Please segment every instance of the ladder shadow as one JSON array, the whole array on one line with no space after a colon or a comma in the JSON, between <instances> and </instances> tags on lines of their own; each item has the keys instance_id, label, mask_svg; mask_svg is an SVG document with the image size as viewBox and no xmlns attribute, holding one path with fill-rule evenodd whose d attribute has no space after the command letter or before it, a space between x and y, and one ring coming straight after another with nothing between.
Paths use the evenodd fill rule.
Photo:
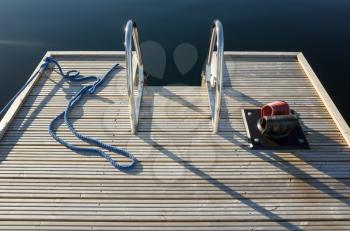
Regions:
<instances>
[{"instance_id":1,"label":"ladder shadow","mask_svg":"<svg viewBox=\"0 0 350 231\"><path fill-rule=\"evenodd\" d=\"M206 172L190 162L183 159L153 139L151 135L151 131L147 132L144 132L142 136L136 135L141 139L147 144L151 146L170 159L183 167L187 170L196 175L210 184L219 190L223 192L233 199L238 201L243 204L253 209L268 219L278 224L288 230L303 230L296 225L291 223L287 220L267 209L250 199L226 185L219 180L211 176ZM151 115L150 118L154 118ZM151 98L154 100L154 97Z\"/></svg>"},{"instance_id":2,"label":"ladder shadow","mask_svg":"<svg viewBox=\"0 0 350 231\"><path fill-rule=\"evenodd\" d=\"M189 101L178 95L173 93L173 92L165 88L161 88L161 90L157 90L156 91L154 87L151 92L151 94L159 94L159 95L172 100L176 102L185 107L188 107L192 109L197 112L201 112L203 111L199 110L197 106ZM159 89L160 88L155 88L157 89ZM154 106L154 104L151 105Z\"/></svg>"},{"instance_id":3,"label":"ladder shadow","mask_svg":"<svg viewBox=\"0 0 350 231\"><path fill-rule=\"evenodd\" d=\"M321 132L316 130L305 124L301 118L300 123L304 130L307 137L311 143L311 148L314 146L321 145L322 143L326 143L331 144L332 148L328 150L328 146L322 152L328 153L330 155L342 155L343 159L337 159L335 158L331 161L327 160L327 162L321 161L325 163L319 164L314 163L316 162L311 161L313 167L318 170L342 183L350 188L350 180L349 182L350 177L346 177L342 176L344 174L344 170L349 174L350 170L347 164L350 160L350 155L349 153L350 149L341 135L338 141L333 138L327 136ZM344 163L345 168L338 166L333 170L337 171L328 171L333 169L326 166L333 162ZM343 203L350 205L350 198L338 193L336 195L343 198ZM339 145L338 150L340 154L334 152L333 145ZM296 157L303 158L295 154ZM339 142L341 140L343 140L343 143ZM338 175L340 171L342 174ZM338 128L335 129L339 132ZM332 125L336 126L335 124Z\"/></svg>"},{"instance_id":4,"label":"ladder shadow","mask_svg":"<svg viewBox=\"0 0 350 231\"><path fill-rule=\"evenodd\" d=\"M218 132L218 135L230 142L235 146L239 146L244 150L279 169L291 175L297 179L301 180L324 194L325 194L332 198L336 199L345 204L349 206L350 204L350 199L346 196L334 189L330 186L309 174L302 170L297 167L288 161L285 160L276 153L276 151L268 150L258 151L260 150L251 150L248 145L248 141L247 136L233 128L230 121L226 126L228 126L226 130L231 132ZM331 177L331 178L341 182L345 185L349 186L349 182L346 178L344 182L343 177L338 177L337 174L333 174L332 175L333 171L326 171L321 167L324 165L318 163L318 161L313 161L309 159L305 159L305 153L309 152L307 150L302 154L298 155L297 152L289 151L278 150L278 152L283 153L283 152L292 154L293 155L319 171ZM262 103L250 97L245 97L245 102L251 105L255 105L261 107ZM229 111L227 108L227 104L224 99L223 106L224 112L227 113L227 118L229 121ZM320 135L325 142L330 141L329 138L324 136L320 133L316 131L313 131L314 133ZM305 125L301 118L300 121L304 129L312 130ZM228 133L232 133L232 135L227 136ZM238 120L242 120L243 125L243 117ZM310 136L307 136L307 139L310 139ZM237 89L235 92L239 92Z\"/></svg>"}]
</instances>

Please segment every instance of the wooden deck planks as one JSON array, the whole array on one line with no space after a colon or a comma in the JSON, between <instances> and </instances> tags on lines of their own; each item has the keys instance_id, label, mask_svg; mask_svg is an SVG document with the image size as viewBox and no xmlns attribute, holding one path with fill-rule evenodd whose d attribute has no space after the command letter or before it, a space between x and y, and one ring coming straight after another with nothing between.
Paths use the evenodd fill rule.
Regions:
<instances>
[{"instance_id":1,"label":"wooden deck planks","mask_svg":"<svg viewBox=\"0 0 350 231\"><path fill-rule=\"evenodd\" d=\"M82 230L112 230L116 228L131 230L138 228L153 230L242 230L250 229L273 230L346 230L350 223L350 167L350 149L336 122L306 74L296 55L288 53L225 53L223 109L219 135L212 135L206 88L200 87L145 87L139 122L139 133L131 136L128 115L126 84L123 55L119 53L84 53L73 52L56 55L65 70L78 69L84 74L103 75L116 62L121 63L121 69L103 86L96 97L92 96L72 113L72 118L82 118L74 121L78 130L114 145L126 148L135 154L141 162L135 171L128 174L115 170L101 158L81 156L57 144L47 133L47 125L53 117L63 110L70 97L84 84L70 84L65 82L53 71L48 78L40 79L29 93L0 143L0 229L53 229ZM298 112L312 149L287 151L253 151L249 149L240 110L244 108L254 108L276 99L284 99ZM61 126L59 132L67 141L78 142Z\"/></svg>"}]
</instances>

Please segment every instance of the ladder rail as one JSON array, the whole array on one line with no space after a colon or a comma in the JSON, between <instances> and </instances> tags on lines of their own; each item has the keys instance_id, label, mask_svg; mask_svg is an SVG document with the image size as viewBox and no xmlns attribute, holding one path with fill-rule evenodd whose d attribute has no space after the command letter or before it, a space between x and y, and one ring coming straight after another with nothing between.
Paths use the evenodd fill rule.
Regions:
<instances>
[{"instance_id":1,"label":"ladder rail","mask_svg":"<svg viewBox=\"0 0 350 231\"><path fill-rule=\"evenodd\" d=\"M208 94L211 113L213 130L213 133L217 133L219 129L220 116L221 112L222 93L223 77L224 48L224 36L222 24L219 20L214 20L212 25L208 52L207 57L205 63L205 68L204 72L205 82L208 89ZM216 52L214 51L216 46Z\"/></svg>"},{"instance_id":2,"label":"ladder rail","mask_svg":"<svg viewBox=\"0 0 350 231\"><path fill-rule=\"evenodd\" d=\"M134 134L137 132L138 121L142 96L144 81L143 63L140 45L139 35L137 26L135 22L131 20L129 20L126 25L125 30L125 44L124 42L125 50L126 61L127 77L127 87L129 102L129 113L131 129L131 133ZM136 99L135 101L134 90L136 85L137 87L137 92ZM132 50L134 45L135 51Z\"/></svg>"}]
</instances>

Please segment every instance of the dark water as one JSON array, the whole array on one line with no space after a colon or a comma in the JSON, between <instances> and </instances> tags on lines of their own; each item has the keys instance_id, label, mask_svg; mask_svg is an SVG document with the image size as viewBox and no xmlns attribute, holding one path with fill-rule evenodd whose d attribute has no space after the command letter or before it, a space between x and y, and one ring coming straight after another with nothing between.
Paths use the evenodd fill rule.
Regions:
<instances>
[{"instance_id":1,"label":"dark water","mask_svg":"<svg viewBox=\"0 0 350 231\"><path fill-rule=\"evenodd\" d=\"M130 17L139 24L141 39L147 49L156 45L160 53L164 52L165 60L159 60L160 69L158 77L152 80L152 84L199 84L202 65L207 49L210 24L215 17L223 22L225 37L225 50L260 51L302 51L312 66L343 115L350 122L349 88L350 80L350 0L227 0L178 0L174 1L162 0L55 0L0 0L0 69L1 73L0 98L1 106L16 92L29 76L46 50L123 50L124 24ZM176 49L181 56L181 48L190 47L193 66L181 71L174 59ZM152 51L147 51L148 55L152 57Z\"/></svg>"}]
</instances>

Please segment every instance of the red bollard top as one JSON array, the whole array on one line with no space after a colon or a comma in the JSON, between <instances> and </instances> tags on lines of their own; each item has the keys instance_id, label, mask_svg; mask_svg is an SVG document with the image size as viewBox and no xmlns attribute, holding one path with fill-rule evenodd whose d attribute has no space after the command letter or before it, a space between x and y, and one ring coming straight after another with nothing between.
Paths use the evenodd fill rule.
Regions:
<instances>
[{"instance_id":1,"label":"red bollard top","mask_svg":"<svg viewBox=\"0 0 350 231\"><path fill-rule=\"evenodd\" d=\"M288 103L284 101L275 101L264 105L261 109L261 117L267 116L278 115L289 115L290 113L290 109Z\"/></svg>"}]
</instances>

